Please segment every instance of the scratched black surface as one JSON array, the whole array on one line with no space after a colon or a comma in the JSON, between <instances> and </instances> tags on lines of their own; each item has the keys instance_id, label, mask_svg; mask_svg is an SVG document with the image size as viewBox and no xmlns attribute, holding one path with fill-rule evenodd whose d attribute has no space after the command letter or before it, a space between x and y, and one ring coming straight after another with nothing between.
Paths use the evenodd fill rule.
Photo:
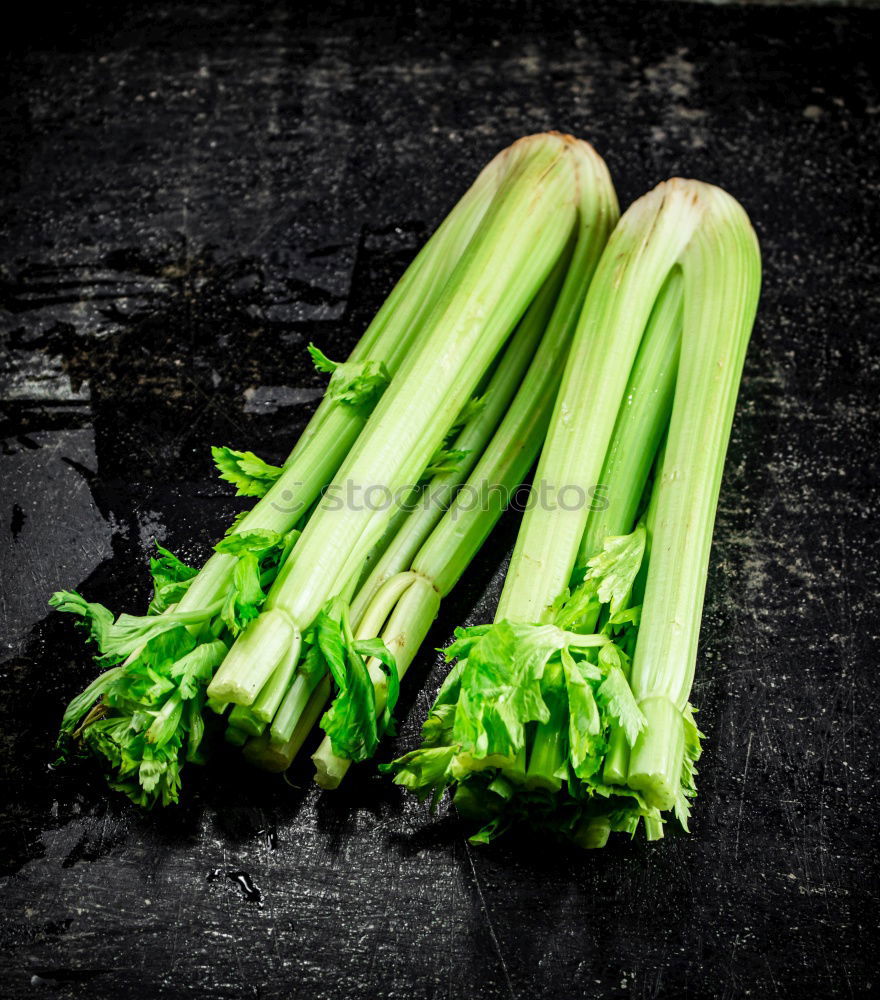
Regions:
<instances>
[{"instance_id":1,"label":"scratched black surface","mask_svg":"<svg viewBox=\"0 0 880 1000\"><path fill-rule=\"evenodd\" d=\"M38 10L27 30L9 37L0 160L6 207L2 224L2 621L0 692L3 894L1 989L7 997L236 997L383 998L850 997L866 995L875 972L877 803L878 371L878 81L873 59L877 12L630 3L478 4L343 6L329 1L316 7L116 3L51 18ZM421 242L486 158L517 136L551 126L589 137L609 162L623 203L676 172L723 184L746 204L760 234L766 259L765 295L746 369L719 513L695 694L709 738L693 835L579 855L521 838L486 850L467 847L453 814L435 819L366 768L338 795L318 795L302 767L287 783L244 770L230 754L190 777L181 807L147 816L111 796L89 770L48 770L61 707L93 671L69 623L45 613L52 589L71 586L122 611L145 606L147 549L154 537L198 560L239 505L213 477L207 445L221 441L280 459L308 416L321 382L303 358L308 339L344 353ZM444 642L455 624L489 617L516 524L506 521L444 609L429 646ZM396 748L409 748L443 669L425 653L408 678Z\"/></svg>"}]
</instances>

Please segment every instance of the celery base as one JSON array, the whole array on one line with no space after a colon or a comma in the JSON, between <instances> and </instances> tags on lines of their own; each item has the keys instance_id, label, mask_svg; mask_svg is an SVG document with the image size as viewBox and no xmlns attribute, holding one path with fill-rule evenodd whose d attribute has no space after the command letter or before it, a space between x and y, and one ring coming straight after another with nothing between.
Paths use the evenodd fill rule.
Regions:
<instances>
[{"instance_id":1,"label":"celery base","mask_svg":"<svg viewBox=\"0 0 880 1000\"><path fill-rule=\"evenodd\" d=\"M631 753L627 781L629 787L641 793L648 804L663 811L673 808L680 783L684 751L684 726L681 713L675 705L664 697L652 697L641 701L640 707L647 721L645 729L641 732Z\"/></svg>"}]
</instances>

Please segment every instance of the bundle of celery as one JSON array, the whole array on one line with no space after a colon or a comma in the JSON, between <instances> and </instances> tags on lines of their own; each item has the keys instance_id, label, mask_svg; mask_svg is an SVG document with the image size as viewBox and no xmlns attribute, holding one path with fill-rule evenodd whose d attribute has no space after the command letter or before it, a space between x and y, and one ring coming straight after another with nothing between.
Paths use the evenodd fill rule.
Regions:
<instances>
[{"instance_id":1,"label":"bundle of celery","mask_svg":"<svg viewBox=\"0 0 880 1000\"><path fill-rule=\"evenodd\" d=\"M543 499L526 512L493 625L459 629L446 657L456 660L423 727L423 746L388 766L397 782L427 795L452 785L460 812L483 824L474 839L485 842L517 822L562 835L583 846L603 846L612 830L634 833L643 821L648 839L660 838L668 809L687 830L700 737L689 702L714 517L738 385L759 293L760 261L755 235L742 208L718 187L674 178L639 200L625 213L606 248L588 293L536 475ZM589 509L585 497L601 499Z\"/></svg>"},{"instance_id":2,"label":"bundle of celery","mask_svg":"<svg viewBox=\"0 0 880 1000\"><path fill-rule=\"evenodd\" d=\"M530 351L512 343L500 362L499 355L538 291L557 280L582 225L583 187L593 185L595 250L605 241L614 199L604 166L586 145L553 133L520 140L494 160L421 252L345 364L335 366L314 350L317 366L332 372L327 394L283 468L270 467L249 453L214 450L222 476L261 501L232 527L198 574L163 549L151 565L156 592L146 617L119 616L68 592L56 594L52 605L82 615L108 669L70 704L63 721L63 736L77 736L111 767L111 783L142 804L176 801L183 759L198 760L206 706L222 714L232 702L228 734L239 742L269 725L274 733L290 734L317 689L329 691L328 668L342 693L364 680L353 667L363 655L376 655L390 678L383 720L364 710L351 717L345 696L329 722L340 749L358 757L372 751L377 726L387 726L399 669L376 637L354 642L346 603L400 524L393 505L338 503L339 496L364 496L372 489L391 497L407 495L432 474L472 466L492 428L488 419L476 434L473 393L501 391L492 376L507 371L502 381L509 400ZM452 447L454 437L465 438L474 431L475 446ZM539 325L523 323L534 339ZM496 422L505 403L493 408Z\"/></svg>"}]
</instances>

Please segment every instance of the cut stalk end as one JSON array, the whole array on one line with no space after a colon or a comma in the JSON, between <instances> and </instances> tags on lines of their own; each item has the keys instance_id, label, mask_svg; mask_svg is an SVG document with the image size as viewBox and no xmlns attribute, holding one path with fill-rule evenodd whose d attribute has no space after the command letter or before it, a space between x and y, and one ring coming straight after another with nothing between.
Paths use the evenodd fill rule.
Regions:
<instances>
[{"instance_id":1,"label":"cut stalk end","mask_svg":"<svg viewBox=\"0 0 880 1000\"><path fill-rule=\"evenodd\" d=\"M630 750L624 730L616 726L612 731L603 767L603 778L605 783L613 785L627 785L630 755Z\"/></svg>"},{"instance_id":2,"label":"cut stalk end","mask_svg":"<svg viewBox=\"0 0 880 1000\"><path fill-rule=\"evenodd\" d=\"M680 783L684 750L684 727L681 713L673 703L662 697L644 699L639 705L648 724L641 733L631 753L627 781L629 787L641 793L648 805L663 811L673 808Z\"/></svg>"},{"instance_id":3,"label":"cut stalk end","mask_svg":"<svg viewBox=\"0 0 880 1000\"><path fill-rule=\"evenodd\" d=\"M329 737L325 737L316 752L311 756L315 766L314 782L321 788L327 790L332 790L338 787L346 774L351 764L350 760L343 758L334 753Z\"/></svg>"},{"instance_id":4,"label":"cut stalk end","mask_svg":"<svg viewBox=\"0 0 880 1000\"><path fill-rule=\"evenodd\" d=\"M573 835L574 842L580 847L586 849L600 849L606 846L611 832L611 825L608 816L595 816L582 821L576 829Z\"/></svg>"},{"instance_id":5,"label":"cut stalk end","mask_svg":"<svg viewBox=\"0 0 880 1000\"><path fill-rule=\"evenodd\" d=\"M658 817L646 816L644 819L646 839L650 842L663 839L664 835L664 821Z\"/></svg>"},{"instance_id":6,"label":"cut stalk end","mask_svg":"<svg viewBox=\"0 0 880 1000\"><path fill-rule=\"evenodd\" d=\"M208 688L208 697L220 701L228 701L238 705L251 705L266 682L285 657L293 644L297 641L299 632L292 620L283 610L275 608L264 612L248 626L231 648Z\"/></svg>"},{"instance_id":7,"label":"cut stalk end","mask_svg":"<svg viewBox=\"0 0 880 1000\"><path fill-rule=\"evenodd\" d=\"M325 675L318 683L312 692L292 731L290 738L284 743L279 743L270 737L265 740L265 736L254 742L249 759L260 767L275 772L281 772L288 769L323 711L330 694L330 677Z\"/></svg>"},{"instance_id":8,"label":"cut stalk end","mask_svg":"<svg viewBox=\"0 0 880 1000\"><path fill-rule=\"evenodd\" d=\"M240 728L232 726L228 726L225 732L225 741L235 746L243 747L248 740L249 734Z\"/></svg>"},{"instance_id":9,"label":"cut stalk end","mask_svg":"<svg viewBox=\"0 0 880 1000\"><path fill-rule=\"evenodd\" d=\"M236 705L231 712L229 718L230 726L240 730L245 733L252 736L259 736L266 727L266 722L258 718L251 709L240 705Z\"/></svg>"}]
</instances>

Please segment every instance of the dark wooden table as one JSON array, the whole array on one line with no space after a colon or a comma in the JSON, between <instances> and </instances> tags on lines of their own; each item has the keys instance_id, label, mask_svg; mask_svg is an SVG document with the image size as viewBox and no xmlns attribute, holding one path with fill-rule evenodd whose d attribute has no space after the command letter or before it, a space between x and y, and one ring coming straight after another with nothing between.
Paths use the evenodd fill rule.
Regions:
<instances>
[{"instance_id":1,"label":"dark wooden table","mask_svg":"<svg viewBox=\"0 0 880 1000\"><path fill-rule=\"evenodd\" d=\"M878 700L878 215L880 95L874 11L617 2L387 4L325 2L309 13L292 5L82 4L75 15L25 9L27 29L11 28L0 144L0 177L7 195L2 225L2 502L0 697L4 881L0 993L13 998L379 998L858 997L876 980ZM198 561L240 505L214 477L207 446L223 442L280 460L304 423L321 386L303 351L310 338L339 355L352 344L398 274L483 162L514 137L553 126L591 139L610 164L623 205L664 177L681 173L722 184L745 203L762 238L766 286L743 384L719 513L694 699L709 737L692 835L581 854L518 838L484 850L468 846L453 814L435 818L365 766L338 795L318 794L302 766L290 782L248 771L229 753L190 777L181 807L146 815L110 794L89 768L49 769L61 707L94 671L70 622L46 612L53 589L71 586L120 610L141 611L149 591L145 563L153 538ZM427 648L446 642L454 625L491 617L500 571L517 525L506 519L444 610ZM443 668L425 651L406 680L400 735L382 757L412 745ZM224 873L247 872L255 891Z\"/></svg>"}]
</instances>

